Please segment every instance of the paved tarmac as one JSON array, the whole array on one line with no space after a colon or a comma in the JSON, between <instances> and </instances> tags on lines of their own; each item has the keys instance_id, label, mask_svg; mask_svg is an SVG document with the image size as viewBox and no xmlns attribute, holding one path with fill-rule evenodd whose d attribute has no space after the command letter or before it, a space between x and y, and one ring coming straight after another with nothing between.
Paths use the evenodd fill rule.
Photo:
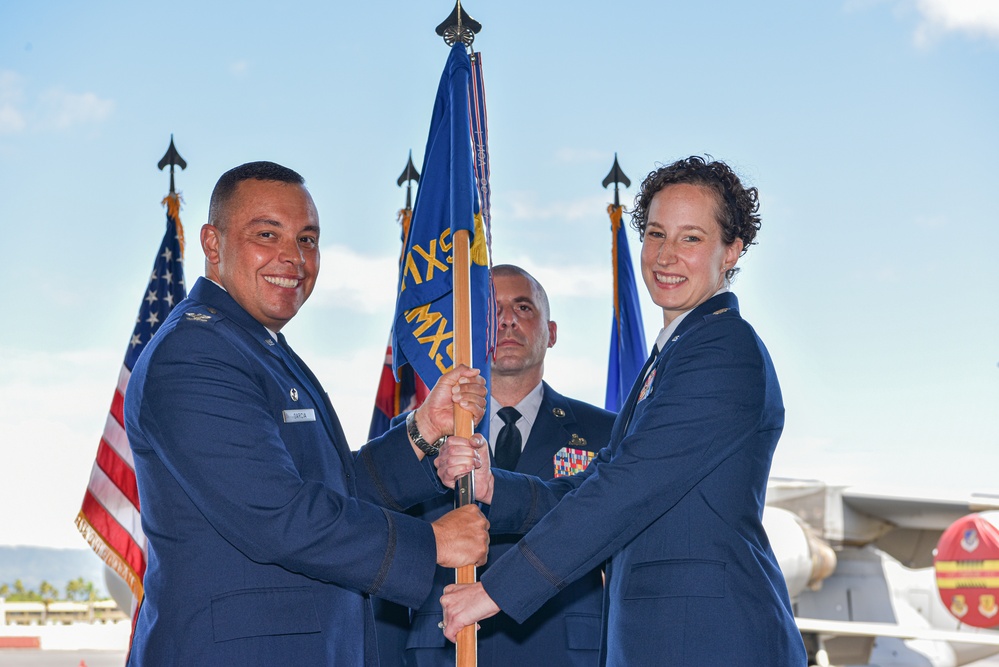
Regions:
<instances>
[{"instance_id":1,"label":"paved tarmac","mask_svg":"<svg viewBox=\"0 0 999 667\"><path fill-rule=\"evenodd\" d=\"M71 651L18 649L1 649L0 654L0 667L123 667L125 663L126 652L120 651L75 650Z\"/></svg>"}]
</instances>

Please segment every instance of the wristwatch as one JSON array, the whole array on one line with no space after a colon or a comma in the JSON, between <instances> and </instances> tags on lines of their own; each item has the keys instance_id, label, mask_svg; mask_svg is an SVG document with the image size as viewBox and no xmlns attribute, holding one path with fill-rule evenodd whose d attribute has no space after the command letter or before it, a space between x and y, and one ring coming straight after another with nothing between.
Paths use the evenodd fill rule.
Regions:
<instances>
[{"instance_id":1,"label":"wristwatch","mask_svg":"<svg viewBox=\"0 0 999 667\"><path fill-rule=\"evenodd\" d=\"M416 411L412 410L407 416L406 420L407 432L415 445L428 456L433 456L438 454L441 446L444 444L447 436L443 436L432 444L427 442L419 431L416 421Z\"/></svg>"}]
</instances>

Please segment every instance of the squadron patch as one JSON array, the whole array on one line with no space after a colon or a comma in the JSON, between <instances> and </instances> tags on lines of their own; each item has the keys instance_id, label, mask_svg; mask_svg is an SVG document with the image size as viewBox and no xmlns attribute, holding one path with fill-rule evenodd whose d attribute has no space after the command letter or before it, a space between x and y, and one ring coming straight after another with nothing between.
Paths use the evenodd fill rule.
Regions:
<instances>
[{"instance_id":1,"label":"squadron patch","mask_svg":"<svg viewBox=\"0 0 999 667\"><path fill-rule=\"evenodd\" d=\"M964 550L970 553L974 552L978 547L980 543L977 531L973 528L964 531L960 544Z\"/></svg>"},{"instance_id":2,"label":"squadron patch","mask_svg":"<svg viewBox=\"0 0 999 667\"><path fill-rule=\"evenodd\" d=\"M185 315L187 320L199 322L203 323L211 320L211 315L200 313L191 312L187 312Z\"/></svg>"},{"instance_id":3,"label":"squadron patch","mask_svg":"<svg viewBox=\"0 0 999 667\"><path fill-rule=\"evenodd\" d=\"M569 476L584 471L596 454L588 450L564 447L555 454L553 461L554 465L555 477Z\"/></svg>"},{"instance_id":4,"label":"squadron patch","mask_svg":"<svg viewBox=\"0 0 999 667\"><path fill-rule=\"evenodd\" d=\"M978 610L984 617L990 619L996 616L997 612L999 612L999 605L997 605L995 595L991 594L985 594L980 596L980 600Z\"/></svg>"},{"instance_id":5,"label":"squadron patch","mask_svg":"<svg viewBox=\"0 0 999 667\"><path fill-rule=\"evenodd\" d=\"M959 594L955 595L949 608L952 614L959 619L966 615L969 609L965 601L964 595Z\"/></svg>"}]
</instances>

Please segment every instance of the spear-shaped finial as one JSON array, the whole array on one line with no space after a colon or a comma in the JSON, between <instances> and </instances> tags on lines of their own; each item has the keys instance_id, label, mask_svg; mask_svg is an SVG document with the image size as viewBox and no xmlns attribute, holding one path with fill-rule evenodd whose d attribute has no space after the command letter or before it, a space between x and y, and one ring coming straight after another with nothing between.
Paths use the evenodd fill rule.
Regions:
<instances>
[{"instance_id":1,"label":"spear-shaped finial","mask_svg":"<svg viewBox=\"0 0 999 667\"><path fill-rule=\"evenodd\" d=\"M470 47L474 40L475 35L482 29L481 24L469 16L461 6L461 1L457 0L455 7L451 13L436 29L436 33L441 36L449 47L460 41Z\"/></svg>"},{"instance_id":2,"label":"spear-shaped finial","mask_svg":"<svg viewBox=\"0 0 999 667\"><path fill-rule=\"evenodd\" d=\"M179 166L182 170L186 169L187 163L180 155L175 147L172 133L170 144L165 154L158 164L158 169L163 170L168 164L170 167L170 194L176 194L174 178L174 166Z\"/></svg>"},{"instance_id":3,"label":"spear-shaped finial","mask_svg":"<svg viewBox=\"0 0 999 667\"><path fill-rule=\"evenodd\" d=\"M411 190L413 182L419 183L420 175L413 163L411 150L410 149L408 162L402 173L397 180L397 185L401 187L405 182L406 186L406 209L411 209Z\"/></svg>"},{"instance_id":4,"label":"spear-shaped finial","mask_svg":"<svg viewBox=\"0 0 999 667\"><path fill-rule=\"evenodd\" d=\"M614 185L614 207L620 207L618 184L622 184L626 187L630 187L631 183L630 179L625 175L618 162L616 151L615 153L614 162L609 173L602 182L603 187L607 188L612 182Z\"/></svg>"}]
</instances>

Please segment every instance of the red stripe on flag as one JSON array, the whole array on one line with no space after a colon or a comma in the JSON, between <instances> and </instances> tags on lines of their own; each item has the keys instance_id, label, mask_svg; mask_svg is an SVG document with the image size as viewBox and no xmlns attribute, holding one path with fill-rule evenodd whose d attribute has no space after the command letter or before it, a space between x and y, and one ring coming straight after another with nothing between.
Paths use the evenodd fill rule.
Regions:
<instances>
[{"instance_id":1,"label":"red stripe on flag","mask_svg":"<svg viewBox=\"0 0 999 667\"><path fill-rule=\"evenodd\" d=\"M98 466L131 503L135 506L136 510L140 510L140 504L136 478L133 470L102 437L97 453L96 462Z\"/></svg>"},{"instance_id":2,"label":"red stripe on flag","mask_svg":"<svg viewBox=\"0 0 999 667\"><path fill-rule=\"evenodd\" d=\"M123 405L124 397L122 393L116 390L112 402L110 413L120 425L124 428Z\"/></svg>"},{"instance_id":3,"label":"red stripe on flag","mask_svg":"<svg viewBox=\"0 0 999 667\"><path fill-rule=\"evenodd\" d=\"M102 537L105 544L137 577L140 584L146 568L145 556L142 550L127 531L109 514L88 489L84 498L81 512L86 518L91 527Z\"/></svg>"}]
</instances>

